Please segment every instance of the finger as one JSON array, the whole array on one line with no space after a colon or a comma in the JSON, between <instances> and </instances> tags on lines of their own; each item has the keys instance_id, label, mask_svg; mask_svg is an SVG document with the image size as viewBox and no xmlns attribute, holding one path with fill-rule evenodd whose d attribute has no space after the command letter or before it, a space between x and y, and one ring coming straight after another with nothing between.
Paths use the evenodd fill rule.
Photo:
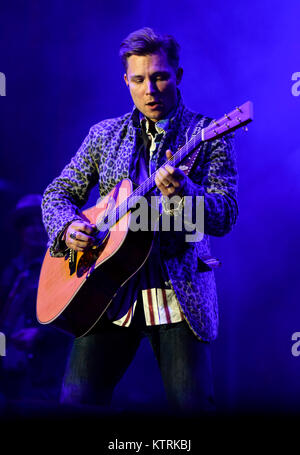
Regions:
<instances>
[{"instance_id":1,"label":"finger","mask_svg":"<svg viewBox=\"0 0 300 455\"><path fill-rule=\"evenodd\" d=\"M171 174L163 167L159 169L157 173L157 178L160 183L168 185L170 183L171 183L170 177L171 179Z\"/></svg>"},{"instance_id":2,"label":"finger","mask_svg":"<svg viewBox=\"0 0 300 455\"><path fill-rule=\"evenodd\" d=\"M166 165L166 168L169 173L169 180L171 180L174 185L174 182L178 182L180 186L182 183L186 178L186 176L184 172L177 168L171 167L173 166Z\"/></svg>"},{"instance_id":3,"label":"finger","mask_svg":"<svg viewBox=\"0 0 300 455\"><path fill-rule=\"evenodd\" d=\"M174 179L179 180L177 179L182 179L185 175L182 171L168 164L166 164L162 169L165 171L163 175L169 180Z\"/></svg>"},{"instance_id":4,"label":"finger","mask_svg":"<svg viewBox=\"0 0 300 455\"><path fill-rule=\"evenodd\" d=\"M174 185L170 184L167 186L166 186L163 184L158 183L157 185L159 189L163 196L171 196L175 191Z\"/></svg>"},{"instance_id":5,"label":"finger","mask_svg":"<svg viewBox=\"0 0 300 455\"><path fill-rule=\"evenodd\" d=\"M171 181L168 181L166 177L162 177L161 175L157 175L155 181L155 182L157 186L161 191L171 186Z\"/></svg>"},{"instance_id":6,"label":"finger","mask_svg":"<svg viewBox=\"0 0 300 455\"><path fill-rule=\"evenodd\" d=\"M165 166L167 167L163 170L165 171L159 174L160 183L161 182L165 187L169 187L171 185L175 187L176 188L180 186L180 183L176 177L175 170L174 168L170 166Z\"/></svg>"},{"instance_id":7,"label":"finger","mask_svg":"<svg viewBox=\"0 0 300 455\"><path fill-rule=\"evenodd\" d=\"M95 239L95 237L84 233L85 232L72 230L69 233L69 238L75 241L83 244L86 243L93 243Z\"/></svg>"},{"instance_id":8,"label":"finger","mask_svg":"<svg viewBox=\"0 0 300 455\"><path fill-rule=\"evenodd\" d=\"M168 174L173 175L175 171L175 168L168 164L166 164L164 168L167 172Z\"/></svg>"},{"instance_id":9,"label":"finger","mask_svg":"<svg viewBox=\"0 0 300 455\"><path fill-rule=\"evenodd\" d=\"M76 251L83 251L87 248L94 244L95 239L93 238L95 237L88 236L85 234L79 231L69 231L66 236L66 245L70 248L75 250Z\"/></svg>"},{"instance_id":10,"label":"finger","mask_svg":"<svg viewBox=\"0 0 300 455\"><path fill-rule=\"evenodd\" d=\"M72 240L70 241L66 241L66 243L67 247L75 251L83 252L91 245L87 244L83 245L78 243L77 241Z\"/></svg>"},{"instance_id":11,"label":"finger","mask_svg":"<svg viewBox=\"0 0 300 455\"><path fill-rule=\"evenodd\" d=\"M96 229L96 225L82 221L76 221L69 226L69 227L77 231L85 232L86 234L90 234L94 233Z\"/></svg>"},{"instance_id":12,"label":"finger","mask_svg":"<svg viewBox=\"0 0 300 455\"><path fill-rule=\"evenodd\" d=\"M170 176L172 176L172 178L178 180L183 180L181 179L185 178L185 174L179 169L167 164L165 167L165 168Z\"/></svg>"},{"instance_id":13,"label":"finger","mask_svg":"<svg viewBox=\"0 0 300 455\"><path fill-rule=\"evenodd\" d=\"M68 228L66 234L65 239L68 246L71 247L70 245L73 241L76 242L83 242L82 245L76 244L78 246L85 246L84 244L86 243L90 245L94 243L94 235L97 229L95 225L86 222L82 220L77 220L72 223Z\"/></svg>"},{"instance_id":14,"label":"finger","mask_svg":"<svg viewBox=\"0 0 300 455\"><path fill-rule=\"evenodd\" d=\"M171 151L172 150L167 150L166 152L166 156L168 160L170 159L173 155Z\"/></svg>"},{"instance_id":15,"label":"finger","mask_svg":"<svg viewBox=\"0 0 300 455\"><path fill-rule=\"evenodd\" d=\"M91 248L92 244L93 243L87 242L80 242L76 240L71 240L67 242L66 242L68 247L76 251L84 251L89 248Z\"/></svg>"}]
</instances>

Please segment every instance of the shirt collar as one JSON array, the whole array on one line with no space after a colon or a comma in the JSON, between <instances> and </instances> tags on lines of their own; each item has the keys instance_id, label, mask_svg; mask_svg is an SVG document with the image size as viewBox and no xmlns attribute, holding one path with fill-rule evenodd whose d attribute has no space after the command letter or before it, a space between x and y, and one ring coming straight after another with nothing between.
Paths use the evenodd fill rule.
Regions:
<instances>
[{"instance_id":1,"label":"shirt collar","mask_svg":"<svg viewBox=\"0 0 300 455\"><path fill-rule=\"evenodd\" d=\"M181 106L183 105L181 94L178 88L177 93L178 99L177 104L169 113L164 119L162 119L155 123L155 128L158 133L166 132L171 125L175 119ZM137 128L141 127L143 119L146 121L146 131L148 132L149 127L149 123L143 114L134 106L131 117L133 124L133 126Z\"/></svg>"},{"instance_id":2,"label":"shirt collar","mask_svg":"<svg viewBox=\"0 0 300 455\"><path fill-rule=\"evenodd\" d=\"M173 109L166 117L154 123L153 123L156 133L161 134L161 133L165 133L168 129L169 128L170 120L174 115L176 109ZM147 133L148 134L152 132L148 130L150 126L149 121L140 111L139 114L140 126L144 126Z\"/></svg>"}]
</instances>

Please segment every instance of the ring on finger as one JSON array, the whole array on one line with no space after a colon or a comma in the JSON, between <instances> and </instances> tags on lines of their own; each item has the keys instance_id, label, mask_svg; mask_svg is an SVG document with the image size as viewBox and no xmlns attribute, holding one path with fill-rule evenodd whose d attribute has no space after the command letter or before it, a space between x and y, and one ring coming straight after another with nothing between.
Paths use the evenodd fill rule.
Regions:
<instances>
[{"instance_id":1,"label":"ring on finger","mask_svg":"<svg viewBox=\"0 0 300 455\"><path fill-rule=\"evenodd\" d=\"M76 232L72 232L71 234L70 232L70 238L74 240L76 240Z\"/></svg>"}]
</instances>

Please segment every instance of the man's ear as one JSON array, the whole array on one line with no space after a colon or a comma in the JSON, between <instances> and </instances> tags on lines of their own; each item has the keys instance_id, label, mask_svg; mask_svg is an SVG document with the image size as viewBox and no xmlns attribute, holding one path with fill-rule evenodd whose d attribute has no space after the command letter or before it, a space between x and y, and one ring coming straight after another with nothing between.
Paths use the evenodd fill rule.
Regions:
<instances>
[{"instance_id":1,"label":"man's ear","mask_svg":"<svg viewBox=\"0 0 300 455\"><path fill-rule=\"evenodd\" d=\"M176 82L178 86L180 82L181 82L183 74L183 68L179 67L176 72Z\"/></svg>"},{"instance_id":2,"label":"man's ear","mask_svg":"<svg viewBox=\"0 0 300 455\"><path fill-rule=\"evenodd\" d=\"M124 80L127 86L128 87L129 87L129 83L128 80L127 75L128 74L124 73Z\"/></svg>"}]
</instances>

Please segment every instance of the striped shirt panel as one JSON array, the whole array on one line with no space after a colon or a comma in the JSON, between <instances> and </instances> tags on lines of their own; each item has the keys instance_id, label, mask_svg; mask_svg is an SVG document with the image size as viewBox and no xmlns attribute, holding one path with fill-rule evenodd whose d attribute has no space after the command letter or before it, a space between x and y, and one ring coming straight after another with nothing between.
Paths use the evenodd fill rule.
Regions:
<instances>
[{"instance_id":1,"label":"striped shirt panel","mask_svg":"<svg viewBox=\"0 0 300 455\"><path fill-rule=\"evenodd\" d=\"M142 291L142 300L146 325L149 326L174 323L182 321L184 317L176 296L172 289L167 289L153 288ZM135 301L126 314L121 318L112 322L115 324L121 326L128 327L131 323L135 312L137 301Z\"/></svg>"}]
</instances>

